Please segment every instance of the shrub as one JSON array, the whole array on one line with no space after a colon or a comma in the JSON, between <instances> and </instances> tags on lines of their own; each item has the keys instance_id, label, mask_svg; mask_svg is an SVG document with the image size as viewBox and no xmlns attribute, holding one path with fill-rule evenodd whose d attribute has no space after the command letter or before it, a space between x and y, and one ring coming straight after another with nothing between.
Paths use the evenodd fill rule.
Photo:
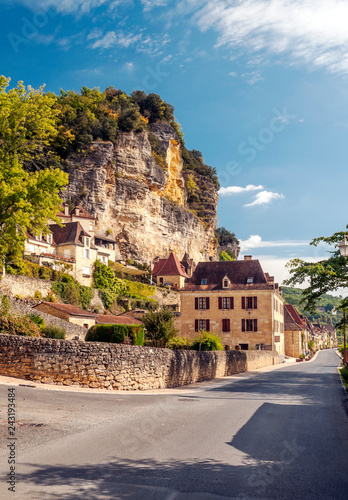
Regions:
<instances>
[{"instance_id":1,"label":"shrub","mask_svg":"<svg viewBox=\"0 0 348 500\"><path fill-rule=\"evenodd\" d=\"M208 351L223 350L223 346L219 337L208 332L202 331L199 337L196 338L193 342L191 349L199 351Z\"/></svg>"},{"instance_id":2,"label":"shrub","mask_svg":"<svg viewBox=\"0 0 348 500\"><path fill-rule=\"evenodd\" d=\"M182 349L188 350L192 349L192 340L186 338L178 337L174 337L168 342L167 347L171 349L173 349L184 350Z\"/></svg>"},{"instance_id":3,"label":"shrub","mask_svg":"<svg viewBox=\"0 0 348 500\"><path fill-rule=\"evenodd\" d=\"M10 307L10 302L8 296L4 295L3 294L1 301L1 307L0 314L4 315L8 314Z\"/></svg>"},{"instance_id":4,"label":"shrub","mask_svg":"<svg viewBox=\"0 0 348 500\"><path fill-rule=\"evenodd\" d=\"M28 314L29 319L39 327L42 332L42 328L45 326L44 320L40 315L33 313L29 315Z\"/></svg>"},{"instance_id":5,"label":"shrub","mask_svg":"<svg viewBox=\"0 0 348 500\"><path fill-rule=\"evenodd\" d=\"M41 292L38 290L36 290L34 294L34 298L38 300L42 300L43 297Z\"/></svg>"},{"instance_id":6,"label":"shrub","mask_svg":"<svg viewBox=\"0 0 348 500\"><path fill-rule=\"evenodd\" d=\"M26 336L37 337L41 337L39 327L26 316L17 316L8 314L0 316L0 331L6 334Z\"/></svg>"},{"instance_id":7,"label":"shrub","mask_svg":"<svg viewBox=\"0 0 348 500\"><path fill-rule=\"evenodd\" d=\"M147 330L146 335L147 340L150 341L153 346L158 347L166 347L169 341L175 336L176 332L174 325L174 317L171 311L164 308L157 311L151 311L143 320L146 330Z\"/></svg>"},{"instance_id":8,"label":"shrub","mask_svg":"<svg viewBox=\"0 0 348 500\"><path fill-rule=\"evenodd\" d=\"M78 282L68 275L65 275L64 281L58 282L54 282L52 285L52 290L62 299L64 303L67 303L81 307L84 309L88 308L91 302L94 293L92 288L81 285Z\"/></svg>"},{"instance_id":9,"label":"shrub","mask_svg":"<svg viewBox=\"0 0 348 500\"><path fill-rule=\"evenodd\" d=\"M66 332L63 328L53 325L48 325L42 328L41 329L41 333L42 333L44 337L48 338L57 339L65 339Z\"/></svg>"},{"instance_id":10,"label":"shrub","mask_svg":"<svg viewBox=\"0 0 348 500\"><path fill-rule=\"evenodd\" d=\"M85 340L88 341L101 342L118 343L122 343L125 339L126 335L128 332L126 325L93 325L88 331Z\"/></svg>"},{"instance_id":11,"label":"shrub","mask_svg":"<svg viewBox=\"0 0 348 500\"><path fill-rule=\"evenodd\" d=\"M128 325L113 324L109 325L95 325L90 328L87 333L85 341L103 342L118 343L122 343L126 337L129 337L133 345L137 345L142 346L144 343L144 329L143 325Z\"/></svg>"}]
</instances>

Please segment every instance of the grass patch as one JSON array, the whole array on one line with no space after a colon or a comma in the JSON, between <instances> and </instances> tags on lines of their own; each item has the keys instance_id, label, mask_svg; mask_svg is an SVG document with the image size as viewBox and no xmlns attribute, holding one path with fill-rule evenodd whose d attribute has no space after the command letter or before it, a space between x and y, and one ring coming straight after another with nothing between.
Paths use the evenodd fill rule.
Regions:
<instances>
[{"instance_id":1,"label":"grass patch","mask_svg":"<svg viewBox=\"0 0 348 500\"><path fill-rule=\"evenodd\" d=\"M339 369L339 370L341 377L343 383L348 394L348 366Z\"/></svg>"}]
</instances>

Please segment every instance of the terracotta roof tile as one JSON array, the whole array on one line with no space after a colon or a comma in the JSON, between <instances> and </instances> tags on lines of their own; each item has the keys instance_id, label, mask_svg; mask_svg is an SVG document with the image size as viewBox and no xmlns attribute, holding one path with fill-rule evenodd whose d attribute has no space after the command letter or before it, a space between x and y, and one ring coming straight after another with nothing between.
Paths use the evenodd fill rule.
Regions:
<instances>
[{"instance_id":1,"label":"terracotta roof tile","mask_svg":"<svg viewBox=\"0 0 348 500\"><path fill-rule=\"evenodd\" d=\"M41 304L43 304L50 307L50 308L64 312L70 315L79 316L91 317L95 317L97 315L94 313L92 313L84 310L78 307L73 305L67 304L48 302L43 301L38 304L34 306L34 308L38 308Z\"/></svg>"},{"instance_id":2,"label":"terracotta roof tile","mask_svg":"<svg viewBox=\"0 0 348 500\"><path fill-rule=\"evenodd\" d=\"M305 329L307 325L306 326L306 321L305 321L301 318L299 314L293 305L287 304L285 306L285 313L286 311L289 317L290 315L291 320L295 322L299 328L300 327L301 329ZM286 317L284 312L284 319Z\"/></svg>"},{"instance_id":3,"label":"terracotta roof tile","mask_svg":"<svg viewBox=\"0 0 348 500\"><path fill-rule=\"evenodd\" d=\"M101 324L113 324L134 325L140 325L144 324L141 321L131 317L120 316L106 315L97 315L96 318L96 323Z\"/></svg>"},{"instance_id":4,"label":"terracotta roof tile","mask_svg":"<svg viewBox=\"0 0 348 500\"><path fill-rule=\"evenodd\" d=\"M59 245L70 243L83 245L82 236L85 236L91 238L91 236L84 230L79 222L70 222L63 225L65 226L60 226L57 224L50 224L49 228L52 233L54 242Z\"/></svg>"},{"instance_id":5,"label":"terracotta roof tile","mask_svg":"<svg viewBox=\"0 0 348 500\"><path fill-rule=\"evenodd\" d=\"M170 256L166 259L160 259L155 265L153 271L153 277L162 276L175 276L179 275L188 278L184 266L180 262L177 256L172 252L171 252Z\"/></svg>"}]
</instances>

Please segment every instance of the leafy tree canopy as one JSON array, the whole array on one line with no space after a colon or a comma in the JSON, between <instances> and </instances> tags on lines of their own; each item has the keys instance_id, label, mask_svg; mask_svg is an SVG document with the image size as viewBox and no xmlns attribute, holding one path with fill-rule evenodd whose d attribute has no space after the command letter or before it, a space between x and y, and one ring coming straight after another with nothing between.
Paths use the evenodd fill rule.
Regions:
<instances>
[{"instance_id":1,"label":"leafy tree canopy","mask_svg":"<svg viewBox=\"0 0 348 500\"><path fill-rule=\"evenodd\" d=\"M320 237L313 240L310 244L316 246L321 243L325 243L333 247L330 258L315 263L311 262L306 262L300 259L291 260L287 265L292 276L285 283L285 285L293 286L308 281L310 286L303 290L301 302L304 306L305 310L313 313L316 309L320 298L326 293L335 291L347 287L348 281L348 261L339 255L338 244L344 239L345 231L340 231L328 237ZM344 298L340 300L339 308L348 308L348 298Z\"/></svg>"},{"instance_id":2,"label":"leafy tree canopy","mask_svg":"<svg viewBox=\"0 0 348 500\"><path fill-rule=\"evenodd\" d=\"M144 324L147 331L146 334L146 338L151 341L152 345L155 347L166 347L169 341L175 337L176 333L174 326L174 317L171 311L164 308L157 311L149 312L142 320Z\"/></svg>"},{"instance_id":3,"label":"leafy tree canopy","mask_svg":"<svg viewBox=\"0 0 348 500\"><path fill-rule=\"evenodd\" d=\"M223 246L229 244L234 244L239 245L239 241L236 237L235 235L236 234L229 231L224 227L220 227L222 228L218 228L215 232L215 236L218 240L220 246Z\"/></svg>"}]
</instances>

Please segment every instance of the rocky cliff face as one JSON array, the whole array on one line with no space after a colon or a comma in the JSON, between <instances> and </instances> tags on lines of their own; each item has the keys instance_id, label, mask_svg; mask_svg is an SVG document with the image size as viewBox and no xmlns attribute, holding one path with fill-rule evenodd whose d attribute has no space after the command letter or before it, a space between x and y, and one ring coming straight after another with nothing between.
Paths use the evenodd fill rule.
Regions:
<instances>
[{"instance_id":1,"label":"rocky cliff face","mask_svg":"<svg viewBox=\"0 0 348 500\"><path fill-rule=\"evenodd\" d=\"M149 263L156 256L164 256L172 249L181 259L186 251L196 262L216 258L217 246L213 231L217 227L216 208L218 196L212 181L193 172L183 171L180 144L174 130L167 124L154 124L150 132L155 135L165 158L165 166L161 167L154 159L147 132L120 132L116 143L96 141L90 144L85 153L68 160L69 174L69 185L63 195L64 199L78 202L97 219L97 232L101 233L110 230L118 245L120 259L130 258L137 261ZM190 198L186 187L188 178L191 192Z\"/></svg>"}]
</instances>

